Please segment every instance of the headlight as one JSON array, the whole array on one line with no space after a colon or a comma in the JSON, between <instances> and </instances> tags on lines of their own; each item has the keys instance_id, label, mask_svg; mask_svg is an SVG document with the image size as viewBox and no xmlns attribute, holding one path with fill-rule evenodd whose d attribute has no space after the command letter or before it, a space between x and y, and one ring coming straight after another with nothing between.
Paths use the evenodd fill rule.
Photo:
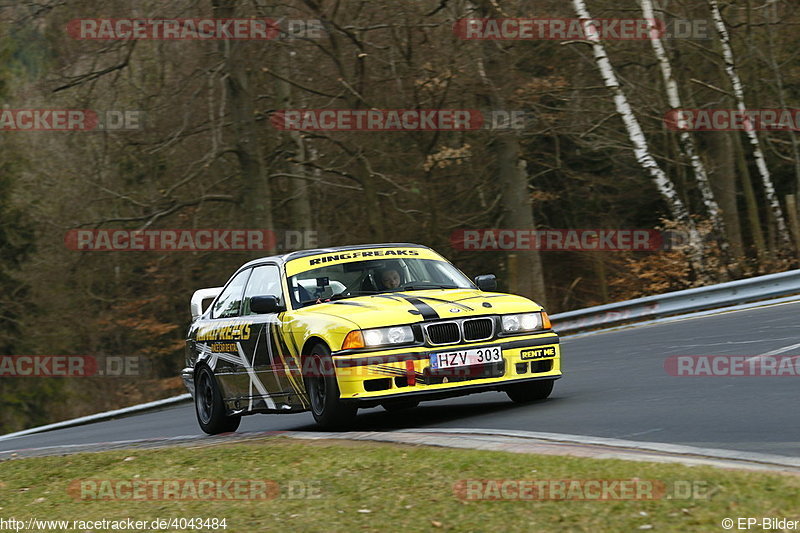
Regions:
<instances>
[{"instance_id":1,"label":"headlight","mask_svg":"<svg viewBox=\"0 0 800 533\"><path fill-rule=\"evenodd\" d=\"M538 312L533 313L529 313L505 315L501 316L502 324L502 329L503 333L515 333L529 331L534 331L542 328L543 322L542 313Z\"/></svg>"},{"instance_id":2,"label":"headlight","mask_svg":"<svg viewBox=\"0 0 800 533\"><path fill-rule=\"evenodd\" d=\"M395 326L397 327L380 328L363 330L363 334L364 344L368 347L372 347L385 345L404 344L410 343L414 341L414 334L411 326Z\"/></svg>"}]
</instances>

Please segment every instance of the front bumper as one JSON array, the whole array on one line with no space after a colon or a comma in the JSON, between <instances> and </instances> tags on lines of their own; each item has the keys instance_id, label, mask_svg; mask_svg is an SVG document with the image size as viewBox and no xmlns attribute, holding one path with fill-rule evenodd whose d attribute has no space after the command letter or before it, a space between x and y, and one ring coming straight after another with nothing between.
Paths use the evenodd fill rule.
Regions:
<instances>
[{"instance_id":1,"label":"front bumper","mask_svg":"<svg viewBox=\"0 0 800 533\"><path fill-rule=\"evenodd\" d=\"M491 390L499 390L508 385L545 379L557 379L561 377L559 337L554 333L548 332L529 336L500 338L487 342L468 343L434 348L426 347L408 348L358 354L332 354L341 398L361 404L367 404L396 399L432 399ZM500 346L503 358L502 362L442 370L431 369L430 358L432 354L452 351ZM538 356L534 359L522 359L522 352L537 350Z\"/></svg>"}]
</instances>

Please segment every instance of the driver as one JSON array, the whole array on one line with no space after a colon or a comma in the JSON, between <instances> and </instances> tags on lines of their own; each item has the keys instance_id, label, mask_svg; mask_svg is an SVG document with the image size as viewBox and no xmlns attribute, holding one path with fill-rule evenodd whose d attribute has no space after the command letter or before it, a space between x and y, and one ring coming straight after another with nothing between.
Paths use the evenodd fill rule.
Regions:
<instances>
[{"instance_id":1,"label":"driver","mask_svg":"<svg viewBox=\"0 0 800 533\"><path fill-rule=\"evenodd\" d=\"M383 268L379 273L379 279L381 283L385 289L393 289L398 288L401 284L401 277L399 272L397 268L393 267Z\"/></svg>"}]
</instances>

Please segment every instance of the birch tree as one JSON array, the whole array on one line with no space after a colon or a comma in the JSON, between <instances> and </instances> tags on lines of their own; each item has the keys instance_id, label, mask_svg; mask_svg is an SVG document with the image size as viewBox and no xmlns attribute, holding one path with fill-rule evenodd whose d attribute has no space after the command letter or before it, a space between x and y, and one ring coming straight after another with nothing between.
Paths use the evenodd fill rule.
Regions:
<instances>
[{"instance_id":1,"label":"birch tree","mask_svg":"<svg viewBox=\"0 0 800 533\"><path fill-rule=\"evenodd\" d=\"M746 127L745 131L752 149L753 155L764 189L766 198L776 223L780 241L787 246L791 246L791 241L780 203L775 190L767 164L759 143L758 135L753 127ZM729 78L733 91L738 111L743 114L746 110L743 85L736 69L735 60L730 42L730 36L721 14L717 0L707 0L710 8L713 22L721 44L725 70Z\"/></svg>"},{"instance_id":2,"label":"birch tree","mask_svg":"<svg viewBox=\"0 0 800 533\"><path fill-rule=\"evenodd\" d=\"M653 180L659 192L666 202L674 219L682 224L688 229L689 237L688 250L693 266L701 277L706 277L703 261L702 243L695 224L683 202L680 198L673 183L650 153L645 135L623 91L599 36L592 26L592 19L583 0L573 0L573 7L579 18L584 19L584 27L587 38L592 47L594 58L605 86L611 91L616 109L622 119L633 147L636 160Z\"/></svg>"},{"instance_id":3,"label":"birch tree","mask_svg":"<svg viewBox=\"0 0 800 533\"><path fill-rule=\"evenodd\" d=\"M699 156L693 137L685 128L685 121L679 117L678 124L680 148L684 155L690 162L693 173L702 197L703 202L714 229L720 240L720 245L724 252L728 251L724 220L721 215L720 209L710 184L705 166ZM683 107L677 85L668 56L658 31L653 24L650 29L649 35L651 44L659 65L668 102L671 109L679 109ZM652 0L639 0L643 16L647 21L655 21L655 16Z\"/></svg>"}]
</instances>

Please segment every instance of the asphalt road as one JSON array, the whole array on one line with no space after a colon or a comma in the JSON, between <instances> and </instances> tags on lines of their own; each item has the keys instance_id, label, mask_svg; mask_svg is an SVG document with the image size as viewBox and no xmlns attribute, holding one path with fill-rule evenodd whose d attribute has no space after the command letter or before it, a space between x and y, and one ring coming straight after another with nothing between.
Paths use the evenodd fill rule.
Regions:
<instances>
[{"instance_id":1,"label":"asphalt road","mask_svg":"<svg viewBox=\"0 0 800 533\"><path fill-rule=\"evenodd\" d=\"M504 394L492 392L421 404L419 408L400 414L389 414L379 407L361 412L356 430L383 430L424 427L498 429L552 432L800 456L800 377L673 377L664 370L664 359L673 355L735 355L756 356L783 350L780 355L799 355L800 348L788 348L800 342L800 302L562 339L563 377L548 400L524 406L512 404ZM103 422L0 441L0 451L41 447L110 442L114 441L200 435L191 403L166 409ZM278 430L316 430L310 413L290 415L258 415L245 417L238 432Z\"/></svg>"}]
</instances>

